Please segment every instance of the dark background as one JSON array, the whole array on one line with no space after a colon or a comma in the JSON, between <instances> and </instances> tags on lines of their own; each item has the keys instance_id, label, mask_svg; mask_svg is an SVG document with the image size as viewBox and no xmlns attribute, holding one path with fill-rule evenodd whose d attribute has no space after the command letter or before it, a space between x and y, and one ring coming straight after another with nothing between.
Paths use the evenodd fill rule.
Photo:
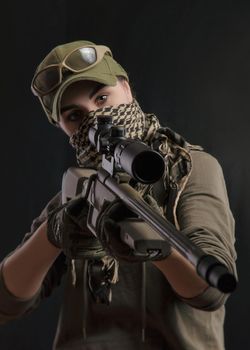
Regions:
<instances>
[{"instance_id":1,"label":"dark background","mask_svg":"<svg viewBox=\"0 0 250 350\"><path fill-rule=\"evenodd\" d=\"M238 269L240 282L237 290L228 300L225 328L226 348L230 350L239 348L250 349L248 318L250 309L249 255L250 251L248 199L250 195L249 162L248 154L250 105L250 1L203 1L199 0L185 1L162 0L146 1L96 1L43 0L30 2L5 2L5 10L1 10L0 36L1 40L1 70L0 87L1 109L1 130L0 144L1 150L1 217L0 254L1 259L16 246L28 230L33 218L38 215L45 204L60 188L63 172L74 163L74 154L62 132L48 124L38 101L30 91L30 82L37 64L54 46L68 41L85 39L110 46L116 58L128 72L142 108L147 112L154 112L162 122L185 136L191 143L203 145L206 150L218 158L224 170L231 205L236 221L236 246L238 253ZM36 311L20 320L14 321L0 328L0 350L50 350L55 331L62 290L58 288Z\"/></svg>"}]
</instances>

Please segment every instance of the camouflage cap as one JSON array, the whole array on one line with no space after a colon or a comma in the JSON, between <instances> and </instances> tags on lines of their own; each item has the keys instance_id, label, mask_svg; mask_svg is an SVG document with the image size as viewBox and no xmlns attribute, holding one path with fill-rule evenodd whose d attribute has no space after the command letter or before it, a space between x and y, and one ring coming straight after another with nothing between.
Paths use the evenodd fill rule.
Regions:
<instances>
[{"instance_id":1,"label":"camouflage cap","mask_svg":"<svg viewBox=\"0 0 250 350\"><path fill-rule=\"evenodd\" d=\"M55 90L47 94L39 96L39 93L35 93L33 87L32 89L33 93L38 96L44 110L50 122L54 124L58 124L60 113L60 102L63 93L68 86L74 82L81 80L89 80L112 86L116 85L117 81L117 76L122 76L129 80L126 71L122 68L120 64L116 62L112 56L111 51L105 53L102 59L96 64L88 68L81 72L76 73L69 71L67 73L62 75L62 80L61 84L57 86ZM99 46L89 41L76 41L60 45L51 50L49 54L42 61L37 68L34 77L48 66L53 65L61 64L67 55L78 48L93 46L98 49Z\"/></svg>"}]
</instances>

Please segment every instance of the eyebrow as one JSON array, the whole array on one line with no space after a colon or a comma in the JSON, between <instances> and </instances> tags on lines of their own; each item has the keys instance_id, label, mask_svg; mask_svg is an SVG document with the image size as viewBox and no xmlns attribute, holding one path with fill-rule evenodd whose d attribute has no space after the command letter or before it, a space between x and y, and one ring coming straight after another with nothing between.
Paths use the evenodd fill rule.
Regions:
<instances>
[{"instance_id":1,"label":"eyebrow","mask_svg":"<svg viewBox=\"0 0 250 350\"><path fill-rule=\"evenodd\" d=\"M89 97L90 98L91 98L100 90L105 86L105 84L99 83L93 88L94 89L90 92Z\"/></svg>"},{"instance_id":2,"label":"eyebrow","mask_svg":"<svg viewBox=\"0 0 250 350\"><path fill-rule=\"evenodd\" d=\"M69 110L77 108L79 108L79 106L75 104L70 104L72 105L67 105L61 108L60 113L61 111L61 114L66 111Z\"/></svg>"}]
</instances>

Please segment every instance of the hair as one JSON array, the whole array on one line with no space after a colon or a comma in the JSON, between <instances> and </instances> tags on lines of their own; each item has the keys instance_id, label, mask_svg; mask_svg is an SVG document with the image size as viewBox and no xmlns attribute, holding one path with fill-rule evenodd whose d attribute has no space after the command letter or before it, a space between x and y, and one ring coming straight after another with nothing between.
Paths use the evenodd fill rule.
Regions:
<instances>
[{"instance_id":1,"label":"hair","mask_svg":"<svg viewBox=\"0 0 250 350\"><path fill-rule=\"evenodd\" d=\"M136 98L136 95L133 85L129 82L128 81L124 76L117 76L118 81L120 82L127 81L129 85L131 92L133 98Z\"/></svg>"}]
</instances>

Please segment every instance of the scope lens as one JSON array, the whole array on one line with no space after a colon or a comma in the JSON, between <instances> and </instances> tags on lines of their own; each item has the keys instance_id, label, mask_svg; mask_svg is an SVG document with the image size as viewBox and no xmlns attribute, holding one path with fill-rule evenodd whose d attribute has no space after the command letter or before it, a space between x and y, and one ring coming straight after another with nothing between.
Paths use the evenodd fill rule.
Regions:
<instances>
[{"instance_id":1,"label":"scope lens","mask_svg":"<svg viewBox=\"0 0 250 350\"><path fill-rule=\"evenodd\" d=\"M153 183L159 180L162 176L164 172L164 163L163 159L159 153L150 150L148 151L140 152L135 158L133 162L132 168L132 172L134 176L138 181L146 184Z\"/></svg>"}]
</instances>

